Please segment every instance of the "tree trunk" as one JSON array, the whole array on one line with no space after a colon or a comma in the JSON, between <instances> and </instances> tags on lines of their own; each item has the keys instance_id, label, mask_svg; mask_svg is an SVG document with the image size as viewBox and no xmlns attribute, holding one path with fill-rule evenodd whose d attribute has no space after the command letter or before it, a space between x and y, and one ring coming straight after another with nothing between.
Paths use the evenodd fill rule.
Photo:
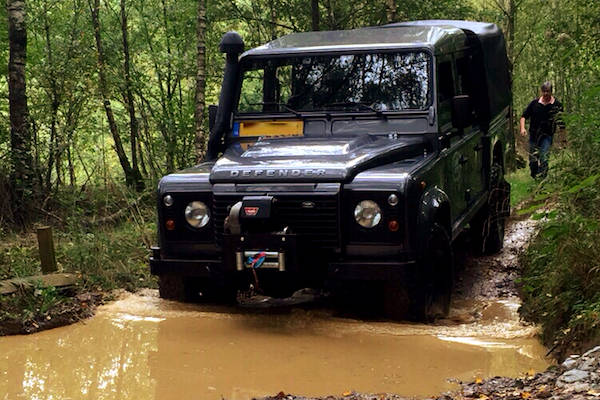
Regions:
<instances>
[{"instance_id":1,"label":"tree trunk","mask_svg":"<svg viewBox=\"0 0 600 400\"><path fill-rule=\"evenodd\" d=\"M135 113L135 105L132 90L132 86L130 72L130 57L128 35L128 29L126 7L126 0L120 0L121 24L123 47L124 64L123 64L125 84L125 95L126 105L128 109L130 124L130 133L131 151L132 169L133 177L135 181L135 187L138 192L144 190L144 184L138 164L137 157L137 141L139 134L139 128L137 119Z\"/></svg>"},{"instance_id":2,"label":"tree trunk","mask_svg":"<svg viewBox=\"0 0 600 400\"><path fill-rule=\"evenodd\" d=\"M397 16L397 8L395 2L395 0L386 0L386 11L387 23L389 23L396 22Z\"/></svg>"},{"instance_id":3,"label":"tree trunk","mask_svg":"<svg viewBox=\"0 0 600 400\"><path fill-rule=\"evenodd\" d=\"M114 116L109 98L109 93L105 73L105 63L104 52L101 40L99 16L99 0L87 0L90 8L96 44L99 81L99 86L111 134L113 138L117 155L124 173L127 185L133 188L136 184L136 180L135 176L123 147L118 128Z\"/></svg>"},{"instance_id":4,"label":"tree trunk","mask_svg":"<svg viewBox=\"0 0 600 400\"><path fill-rule=\"evenodd\" d=\"M57 127L58 111L60 104L60 100L55 72L55 68L52 47L50 37L50 24L48 20L48 6L46 2L44 5L44 27L47 63L49 70L48 78L49 82L51 109L51 114L50 135L48 160L44 188L43 190L48 194L51 190L51 179L53 164L56 163L57 186L60 180L60 155L58 149L60 141L58 137Z\"/></svg>"},{"instance_id":5,"label":"tree trunk","mask_svg":"<svg viewBox=\"0 0 600 400\"><path fill-rule=\"evenodd\" d=\"M206 47L205 43L206 21L206 5L205 0L198 0L197 19L196 33L197 39L197 60L195 99L195 155L198 163L203 158L205 150L206 136L204 120L205 108L205 97L206 75L205 57Z\"/></svg>"},{"instance_id":6,"label":"tree trunk","mask_svg":"<svg viewBox=\"0 0 600 400\"><path fill-rule=\"evenodd\" d=\"M328 0L327 5L328 14L329 22L329 30L335 30L336 28L336 23L334 11L334 7L333 0Z\"/></svg>"},{"instance_id":7,"label":"tree trunk","mask_svg":"<svg viewBox=\"0 0 600 400\"><path fill-rule=\"evenodd\" d=\"M11 128L10 135L11 152L12 158L11 185L14 191L16 204L22 205L15 211L20 214L15 216L19 222L25 222L28 210L27 204L31 203L34 188L33 181L34 174L31 150L31 135L29 123L29 116L26 92L25 72L27 43L26 21L25 0L7 0L8 32L10 54L8 68L9 110Z\"/></svg>"},{"instance_id":8,"label":"tree trunk","mask_svg":"<svg viewBox=\"0 0 600 400\"><path fill-rule=\"evenodd\" d=\"M315 31L319 31L320 29L320 17L319 4L318 0L311 0L311 8L312 26L312 30Z\"/></svg>"}]
</instances>

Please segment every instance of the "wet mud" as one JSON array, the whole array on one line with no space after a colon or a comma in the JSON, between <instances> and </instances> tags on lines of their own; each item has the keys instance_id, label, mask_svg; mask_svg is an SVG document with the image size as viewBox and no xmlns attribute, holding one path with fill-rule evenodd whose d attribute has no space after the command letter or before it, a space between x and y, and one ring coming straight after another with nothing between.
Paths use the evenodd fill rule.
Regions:
<instances>
[{"instance_id":1,"label":"wet mud","mask_svg":"<svg viewBox=\"0 0 600 400\"><path fill-rule=\"evenodd\" d=\"M517 253L533 227L529 221L520 221L508 228L505 252L499 256L469 259L457 285L450 316L433 324L415 324L345 316L330 307L306 308L290 308L278 313L258 312L232 307L177 303L159 299L156 290L147 290L137 295L125 294L116 301L99 308L96 316L84 322L31 335L0 338L0 399L36 398L83 399L216 399L240 400L272 395L281 391L306 396L344 395L354 393L396 393L403 396L433 396L459 388L458 382L478 380L499 376L517 377L528 371L543 371L551 362L545 356L546 350L535 338L536 328L522 323L518 317L519 302L513 281L518 272Z\"/></svg>"}]
</instances>

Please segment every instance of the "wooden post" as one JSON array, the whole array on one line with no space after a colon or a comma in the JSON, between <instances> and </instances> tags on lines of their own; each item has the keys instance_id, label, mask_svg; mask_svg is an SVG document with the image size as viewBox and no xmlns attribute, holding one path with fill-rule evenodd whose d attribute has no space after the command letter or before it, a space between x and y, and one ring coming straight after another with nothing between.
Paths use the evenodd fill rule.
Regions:
<instances>
[{"instance_id":1,"label":"wooden post","mask_svg":"<svg viewBox=\"0 0 600 400\"><path fill-rule=\"evenodd\" d=\"M42 273L46 274L58 271L57 270L57 266L55 258L53 239L52 232L52 228L48 226L37 228L37 233Z\"/></svg>"}]
</instances>

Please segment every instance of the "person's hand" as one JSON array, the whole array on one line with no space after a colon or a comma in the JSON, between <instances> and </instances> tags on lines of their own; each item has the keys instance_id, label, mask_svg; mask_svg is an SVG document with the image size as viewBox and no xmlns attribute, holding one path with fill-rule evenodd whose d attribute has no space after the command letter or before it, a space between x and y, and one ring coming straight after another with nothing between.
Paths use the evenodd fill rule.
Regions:
<instances>
[{"instance_id":1,"label":"person's hand","mask_svg":"<svg viewBox=\"0 0 600 400\"><path fill-rule=\"evenodd\" d=\"M526 137L527 135L527 130L525 129L521 129L521 131L520 132L523 137Z\"/></svg>"}]
</instances>

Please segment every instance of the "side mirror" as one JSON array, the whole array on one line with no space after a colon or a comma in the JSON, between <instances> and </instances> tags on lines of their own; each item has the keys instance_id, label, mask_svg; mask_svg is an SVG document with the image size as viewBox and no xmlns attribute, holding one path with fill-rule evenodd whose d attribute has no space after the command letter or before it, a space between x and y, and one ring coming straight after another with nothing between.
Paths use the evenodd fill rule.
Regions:
<instances>
[{"instance_id":1,"label":"side mirror","mask_svg":"<svg viewBox=\"0 0 600 400\"><path fill-rule=\"evenodd\" d=\"M217 105L209 105L208 110L209 133L210 132L212 132L214 126L216 121L216 118L218 107Z\"/></svg>"},{"instance_id":2,"label":"side mirror","mask_svg":"<svg viewBox=\"0 0 600 400\"><path fill-rule=\"evenodd\" d=\"M471 102L470 96L466 95L459 95L453 97L452 102L452 121L453 127L459 129L463 129L471 125L473 121L473 108Z\"/></svg>"}]
</instances>

